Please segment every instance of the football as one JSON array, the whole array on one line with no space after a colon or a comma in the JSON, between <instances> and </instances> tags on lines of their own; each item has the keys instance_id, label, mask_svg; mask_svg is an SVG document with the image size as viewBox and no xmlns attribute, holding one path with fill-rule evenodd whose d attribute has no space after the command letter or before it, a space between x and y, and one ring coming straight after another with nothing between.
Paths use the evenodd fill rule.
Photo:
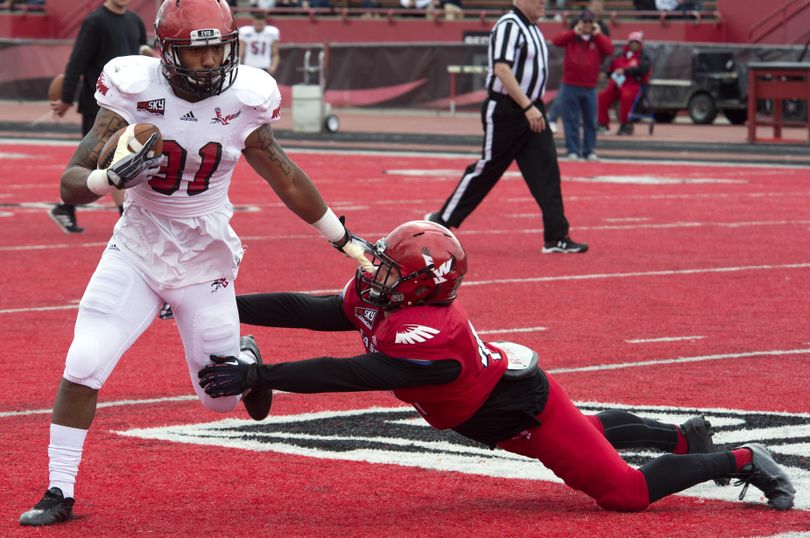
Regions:
<instances>
[{"instance_id":1,"label":"football","mask_svg":"<svg viewBox=\"0 0 810 538\"><path fill-rule=\"evenodd\" d=\"M61 100L62 88L63 87L64 75L63 74L59 74L52 80L49 86L48 93L48 97L49 101L57 101Z\"/></svg>"},{"instance_id":2,"label":"football","mask_svg":"<svg viewBox=\"0 0 810 538\"><path fill-rule=\"evenodd\" d=\"M109 138L103 147L99 155L98 162L98 168L102 169L106 169L116 160L115 155L119 141L122 136L128 136L126 149L131 153L137 153L153 133L157 133L158 136L156 142L147 156L151 158L162 153L162 138L158 127L149 123L137 123L120 129ZM131 129L130 133L127 133L127 129ZM124 156L119 155L118 159Z\"/></svg>"}]
</instances>

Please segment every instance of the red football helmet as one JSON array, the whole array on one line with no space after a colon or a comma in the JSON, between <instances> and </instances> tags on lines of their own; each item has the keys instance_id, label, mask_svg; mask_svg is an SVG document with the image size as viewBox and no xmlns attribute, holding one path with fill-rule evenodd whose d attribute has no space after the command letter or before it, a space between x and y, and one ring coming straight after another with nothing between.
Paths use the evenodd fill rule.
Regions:
<instances>
[{"instance_id":1,"label":"red football helmet","mask_svg":"<svg viewBox=\"0 0 810 538\"><path fill-rule=\"evenodd\" d=\"M202 99L222 93L234 83L238 69L239 47L238 30L228 3L223 0L164 0L158 11L155 22L156 40L156 47L160 55L164 75L173 86L188 92ZM221 44L225 47L225 54L221 66L209 69L190 69L183 66L180 59L179 51L184 48L202 47Z\"/></svg>"},{"instance_id":2,"label":"red football helmet","mask_svg":"<svg viewBox=\"0 0 810 538\"><path fill-rule=\"evenodd\" d=\"M462 245L450 230L436 223L428 221L411 221L401 225L370 248L376 270L373 274L358 269L356 280L357 293L364 302L383 308L422 305L444 305L452 303L467 271L467 259ZM392 274L394 267L398 271Z\"/></svg>"}]
</instances>

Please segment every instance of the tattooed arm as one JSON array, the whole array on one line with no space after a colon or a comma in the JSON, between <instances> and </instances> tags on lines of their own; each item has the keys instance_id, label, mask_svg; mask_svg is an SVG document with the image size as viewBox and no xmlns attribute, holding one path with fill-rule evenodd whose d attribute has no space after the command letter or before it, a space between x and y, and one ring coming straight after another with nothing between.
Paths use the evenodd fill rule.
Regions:
<instances>
[{"instance_id":1,"label":"tattooed arm","mask_svg":"<svg viewBox=\"0 0 810 538\"><path fill-rule=\"evenodd\" d=\"M263 177L289 209L308 223L312 224L319 220L327 211L327 207L310 178L294 163L287 156L274 137L270 125L266 124L249 135L245 143L244 156L257 173Z\"/></svg>"},{"instance_id":2,"label":"tattooed arm","mask_svg":"<svg viewBox=\"0 0 810 538\"><path fill-rule=\"evenodd\" d=\"M60 189L63 202L71 204L81 204L90 203L101 198L87 187L87 180L90 172L96 169L99 155L106 141L117 131L128 124L122 117L107 109L101 108L90 131L84 138L69 162L61 177Z\"/></svg>"}]
</instances>

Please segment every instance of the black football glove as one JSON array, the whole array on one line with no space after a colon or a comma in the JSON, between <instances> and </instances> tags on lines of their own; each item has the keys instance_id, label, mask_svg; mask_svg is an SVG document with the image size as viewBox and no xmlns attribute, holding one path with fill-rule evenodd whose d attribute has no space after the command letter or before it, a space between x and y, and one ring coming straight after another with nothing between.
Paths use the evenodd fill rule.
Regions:
<instances>
[{"instance_id":1,"label":"black football glove","mask_svg":"<svg viewBox=\"0 0 810 538\"><path fill-rule=\"evenodd\" d=\"M338 242L331 242L334 247L348 257L352 259L366 272L373 272L374 267L365 255L366 251L370 250L371 246L367 241L351 233L345 226L345 215L338 218L344 226L344 236Z\"/></svg>"},{"instance_id":2,"label":"black football glove","mask_svg":"<svg viewBox=\"0 0 810 538\"><path fill-rule=\"evenodd\" d=\"M198 372L199 384L210 397L217 398L227 396L239 395L250 389L258 388L258 365L254 363L244 363L233 357L211 355L210 359L214 363L206 366Z\"/></svg>"},{"instance_id":3,"label":"black football glove","mask_svg":"<svg viewBox=\"0 0 810 538\"><path fill-rule=\"evenodd\" d=\"M126 189L147 181L157 174L164 160L164 155L160 155L150 158L149 155L156 142L158 134L154 132L138 152L128 154L114 162L107 170L107 176L109 183L118 189Z\"/></svg>"}]
</instances>

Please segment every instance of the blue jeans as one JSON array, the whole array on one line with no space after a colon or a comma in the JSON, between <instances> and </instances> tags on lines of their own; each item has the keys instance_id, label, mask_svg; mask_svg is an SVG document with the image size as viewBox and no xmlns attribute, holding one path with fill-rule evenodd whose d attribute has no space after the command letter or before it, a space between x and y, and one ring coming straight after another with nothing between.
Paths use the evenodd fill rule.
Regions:
<instances>
[{"instance_id":1,"label":"blue jeans","mask_svg":"<svg viewBox=\"0 0 810 538\"><path fill-rule=\"evenodd\" d=\"M596 143L596 89L563 84L562 99L560 103L565 133L565 141L567 153L572 153L585 157L595 152ZM582 125L582 144L580 144L580 125Z\"/></svg>"}]
</instances>

